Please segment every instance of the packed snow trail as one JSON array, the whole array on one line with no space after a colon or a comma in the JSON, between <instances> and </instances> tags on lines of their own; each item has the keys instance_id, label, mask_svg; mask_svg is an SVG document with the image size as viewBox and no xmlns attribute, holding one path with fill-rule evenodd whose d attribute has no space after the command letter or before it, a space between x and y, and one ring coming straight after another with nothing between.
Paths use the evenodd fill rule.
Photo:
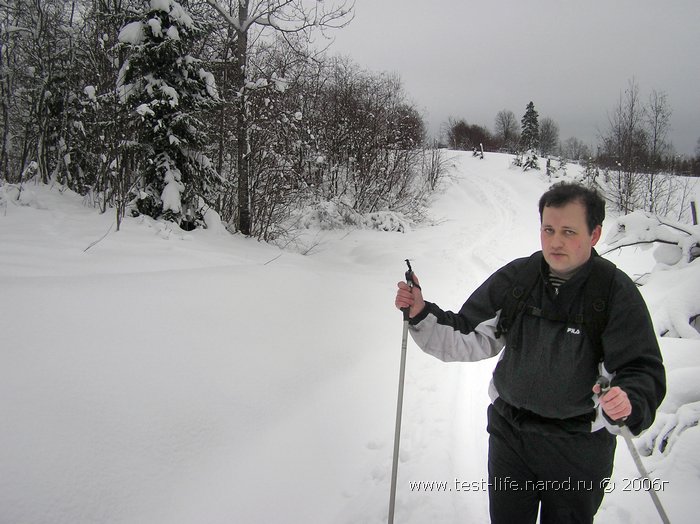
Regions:
<instances>
[{"instance_id":1,"label":"packed snow trail","mask_svg":"<svg viewBox=\"0 0 700 524\"><path fill-rule=\"evenodd\" d=\"M486 490L455 493L463 484L486 481L487 436L486 427L487 388L495 360L473 363L443 363L423 353L410 341L408 356L396 513L397 523L488 521L488 503ZM384 251L395 254L389 282L394 283L400 279L401 258L409 257L427 299L437 302L447 309L457 310L468 296L490 273L516 256L525 256L537 249L538 235L537 201L546 185L535 178L507 168L507 156L487 157L483 160L464 155L454 157L453 178L432 205L434 225L418 228L395 240ZM388 476L390 472L391 435L385 435L381 448L384 456L375 458L371 489L359 498L372 500L378 513L353 513L354 501L348 505L348 513L337 522L382 522L386 520L383 501L388 495ZM393 357L398 358L400 315L397 311L387 322L394 322L397 330ZM531 216L521 216L518 199L528 199L532 202ZM391 374L387 385L397 386L396 374ZM386 300L393 302L393 289Z\"/></svg>"},{"instance_id":2,"label":"packed snow trail","mask_svg":"<svg viewBox=\"0 0 700 524\"><path fill-rule=\"evenodd\" d=\"M493 271L515 257L528 255L539 247L537 201L547 185L542 175L508 168L509 156L488 154L483 161L468 154L453 154L451 178L432 204L432 222L403 234L366 231L309 233L317 244L308 257L282 251L248 239L208 230L189 233L142 218L125 220L121 233L113 232L85 253L84 249L107 231L114 219L83 206L80 196L27 183L20 206L6 202L0 220L0 472L0 522L38 524L113 523L117 524L348 523L384 523L387 517L402 321L393 304L396 282L402 278L409 257L427 298L452 311ZM470 488L486 478L487 435L485 428L488 383L495 361L446 364L424 354L409 340L396 522L485 522L489 511L486 490ZM678 443L682 459L662 462L657 471L681 472L672 492L661 494L673 522L693 522L691 511L682 511L697 483L693 436L699 428L688 428ZM648 494L617 492L607 495L597 523L657 522ZM700 353L677 343L670 364L700 366ZM616 462L616 475L633 477L635 465L620 445Z\"/></svg>"}]
</instances>

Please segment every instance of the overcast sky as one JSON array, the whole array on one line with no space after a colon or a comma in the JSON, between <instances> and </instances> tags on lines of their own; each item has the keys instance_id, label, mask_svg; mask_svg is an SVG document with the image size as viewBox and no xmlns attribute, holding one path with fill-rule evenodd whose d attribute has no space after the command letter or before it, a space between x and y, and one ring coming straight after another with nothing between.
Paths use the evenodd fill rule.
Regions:
<instances>
[{"instance_id":1,"label":"overcast sky","mask_svg":"<svg viewBox=\"0 0 700 524\"><path fill-rule=\"evenodd\" d=\"M354 22L336 33L331 52L350 56L359 65L375 72L386 71L398 73L410 98L424 114L434 136L449 117L464 118L468 123L483 125L493 131L495 115L501 109L512 109L519 121L531 99L541 118L550 117L559 124L561 140L574 136L595 147L600 133L608 129L608 116L633 77L645 102L653 89L665 92L673 112L671 119L671 139L678 153L693 154L700 134L700 0L356 0Z\"/></svg>"}]
</instances>

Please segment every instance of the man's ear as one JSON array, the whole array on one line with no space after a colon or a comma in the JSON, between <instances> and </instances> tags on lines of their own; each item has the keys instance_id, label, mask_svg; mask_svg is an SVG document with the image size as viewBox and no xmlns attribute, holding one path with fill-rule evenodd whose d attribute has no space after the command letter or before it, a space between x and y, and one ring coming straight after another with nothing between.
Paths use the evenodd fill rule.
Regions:
<instances>
[{"instance_id":1,"label":"man's ear","mask_svg":"<svg viewBox=\"0 0 700 524\"><path fill-rule=\"evenodd\" d=\"M591 244L593 246L595 246L600 239L600 238L602 234L602 227L601 225L597 225L594 229L592 233L592 237Z\"/></svg>"}]
</instances>

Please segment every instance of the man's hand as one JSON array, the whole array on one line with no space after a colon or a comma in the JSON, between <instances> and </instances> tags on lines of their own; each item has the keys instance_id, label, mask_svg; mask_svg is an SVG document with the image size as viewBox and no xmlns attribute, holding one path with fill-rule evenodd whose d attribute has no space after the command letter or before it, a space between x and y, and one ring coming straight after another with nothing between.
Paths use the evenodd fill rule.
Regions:
<instances>
[{"instance_id":1,"label":"man's hand","mask_svg":"<svg viewBox=\"0 0 700 524\"><path fill-rule=\"evenodd\" d=\"M403 281L398 283L398 289L395 300L395 306L400 310L407 307L409 308L409 317L412 318L418 315L424 308L425 304L417 277L413 273L413 278L415 285L412 287Z\"/></svg>"},{"instance_id":2,"label":"man's hand","mask_svg":"<svg viewBox=\"0 0 700 524\"><path fill-rule=\"evenodd\" d=\"M611 388L599 398L602 409L609 418L614 421L623 420L629 416L632 412L632 407L626 392L619 387L616 386ZM594 393L600 396L601 390L600 385L596 384L593 388Z\"/></svg>"}]
</instances>

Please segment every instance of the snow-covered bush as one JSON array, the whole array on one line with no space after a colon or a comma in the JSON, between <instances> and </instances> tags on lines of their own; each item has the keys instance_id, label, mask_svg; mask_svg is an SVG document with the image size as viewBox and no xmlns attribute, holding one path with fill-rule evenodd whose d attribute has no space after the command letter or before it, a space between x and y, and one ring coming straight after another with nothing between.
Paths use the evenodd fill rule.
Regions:
<instances>
[{"instance_id":1,"label":"snow-covered bush","mask_svg":"<svg viewBox=\"0 0 700 524\"><path fill-rule=\"evenodd\" d=\"M697 319L700 314L700 234L700 226L689 225L661 218L646 212L638 211L617 219L617 227L610 232L605 240L607 247L603 254L619 249L637 246L648 249L654 248L653 256L656 263L650 272L639 278L637 282L643 286L642 292L647 295L647 302L651 311L656 331L659 336L664 336L700 339L700 334L697 328Z\"/></svg>"},{"instance_id":2,"label":"snow-covered bush","mask_svg":"<svg viewBox=\"0 0 700 524\"><path fill-rule=\"evenodd\" d=\"M339 200L333 201L319 201L307 207L297 215L297 223L299 227L306 229L313 229L328 230L349 228L368 229L389 232L407 232L410 228L411 220L401 213L389 211L381 211L365 213L360 213L354 210L348 205L343 203Z\"/></svg>"},{"instance_id":3,"label":"snow-covered bush","mask_svg":"<svg viewBox=\"0 0 700 524\"><path fill-rule=\"evenodd\" d=\"M406 232L409 228L409 221L403 216L397 213L387 211L381 212L369 213L365 218L365 223L369 228L380 231L391 232Z\"/></svg>"},{"instance_id":4,"label":"snow-covered bush","mask_svg":"<svg viewBox=\"0 0 700 524\"><path fill-rule=\"evenodd\" d=\"M513 166L521 168L524 172L530 169L535 169L539 170L539 166L537 152L534 150L529 150L524 153L520 153L514 158L513 162Z\"/></svg>"},{"instance_id":5,"label":"snow-covered bush","mask_svg":"<svg viewBox=\"0 0 700 524\"><path fill-rule=\"evenodd\" d=\"M662 218L647 212L637 211L619 218L616 225L606 238L607 249L603 253L625 248L639 247L653 250L655 265L650 272L637 280L642 286L641 291L648 305L656 332L659 336L700 340L697 319L700 312L700 226L686 224ZM700 389L697 379L700 367L672 369L667 375L667 394L656 415L655 423L639 438L639 447L642 454L661 460L673 453L673 448L687 429L697 425L700 418Z\"/></svg>"},{"instance_id":6,"label":"snow-covered bush","mask_svg":"<svg viewBox=\"0 0 700 524\"><path fill-rule=\"evenodd\" d=\"M567 173L566 164L566 160L562 157L554 158L548 157L546 164L546 174L551 182L553 182L562 177L566 177Z\"/></svg>"},{"instance_id":7,"label":"snow-covered bush","mask_svg":"<svg viewBox=\"0 0 700 524\"><path fill-rule=\"evenodd\" d=\"M642 211L637 211L618 218L616 222L617 226L604 241L610 250L639 245L649 245L658 244L655 253L655 258L659 265L658 269L664 269L670 267L680 268L687 265L700 255L700 226L690 225L659 217L650 213Z\"/></svg>"},{"instance_id":8,"label":"snow-covered bush","mask_svg":"<svg viewBox=\"0 0 700 524\"><path fill-rule=\"evenodd\" d=\"M665 456L669 455L683 432L691 427L697 426L700 419L700 389L697 378L700 372L700 367L689 367L674 370L668 373L667 379L668 389L666 397L660 406L654 423L640 438L640 451L643 455L650 456L654 455Z\"/></svg>"}]
</instances>

